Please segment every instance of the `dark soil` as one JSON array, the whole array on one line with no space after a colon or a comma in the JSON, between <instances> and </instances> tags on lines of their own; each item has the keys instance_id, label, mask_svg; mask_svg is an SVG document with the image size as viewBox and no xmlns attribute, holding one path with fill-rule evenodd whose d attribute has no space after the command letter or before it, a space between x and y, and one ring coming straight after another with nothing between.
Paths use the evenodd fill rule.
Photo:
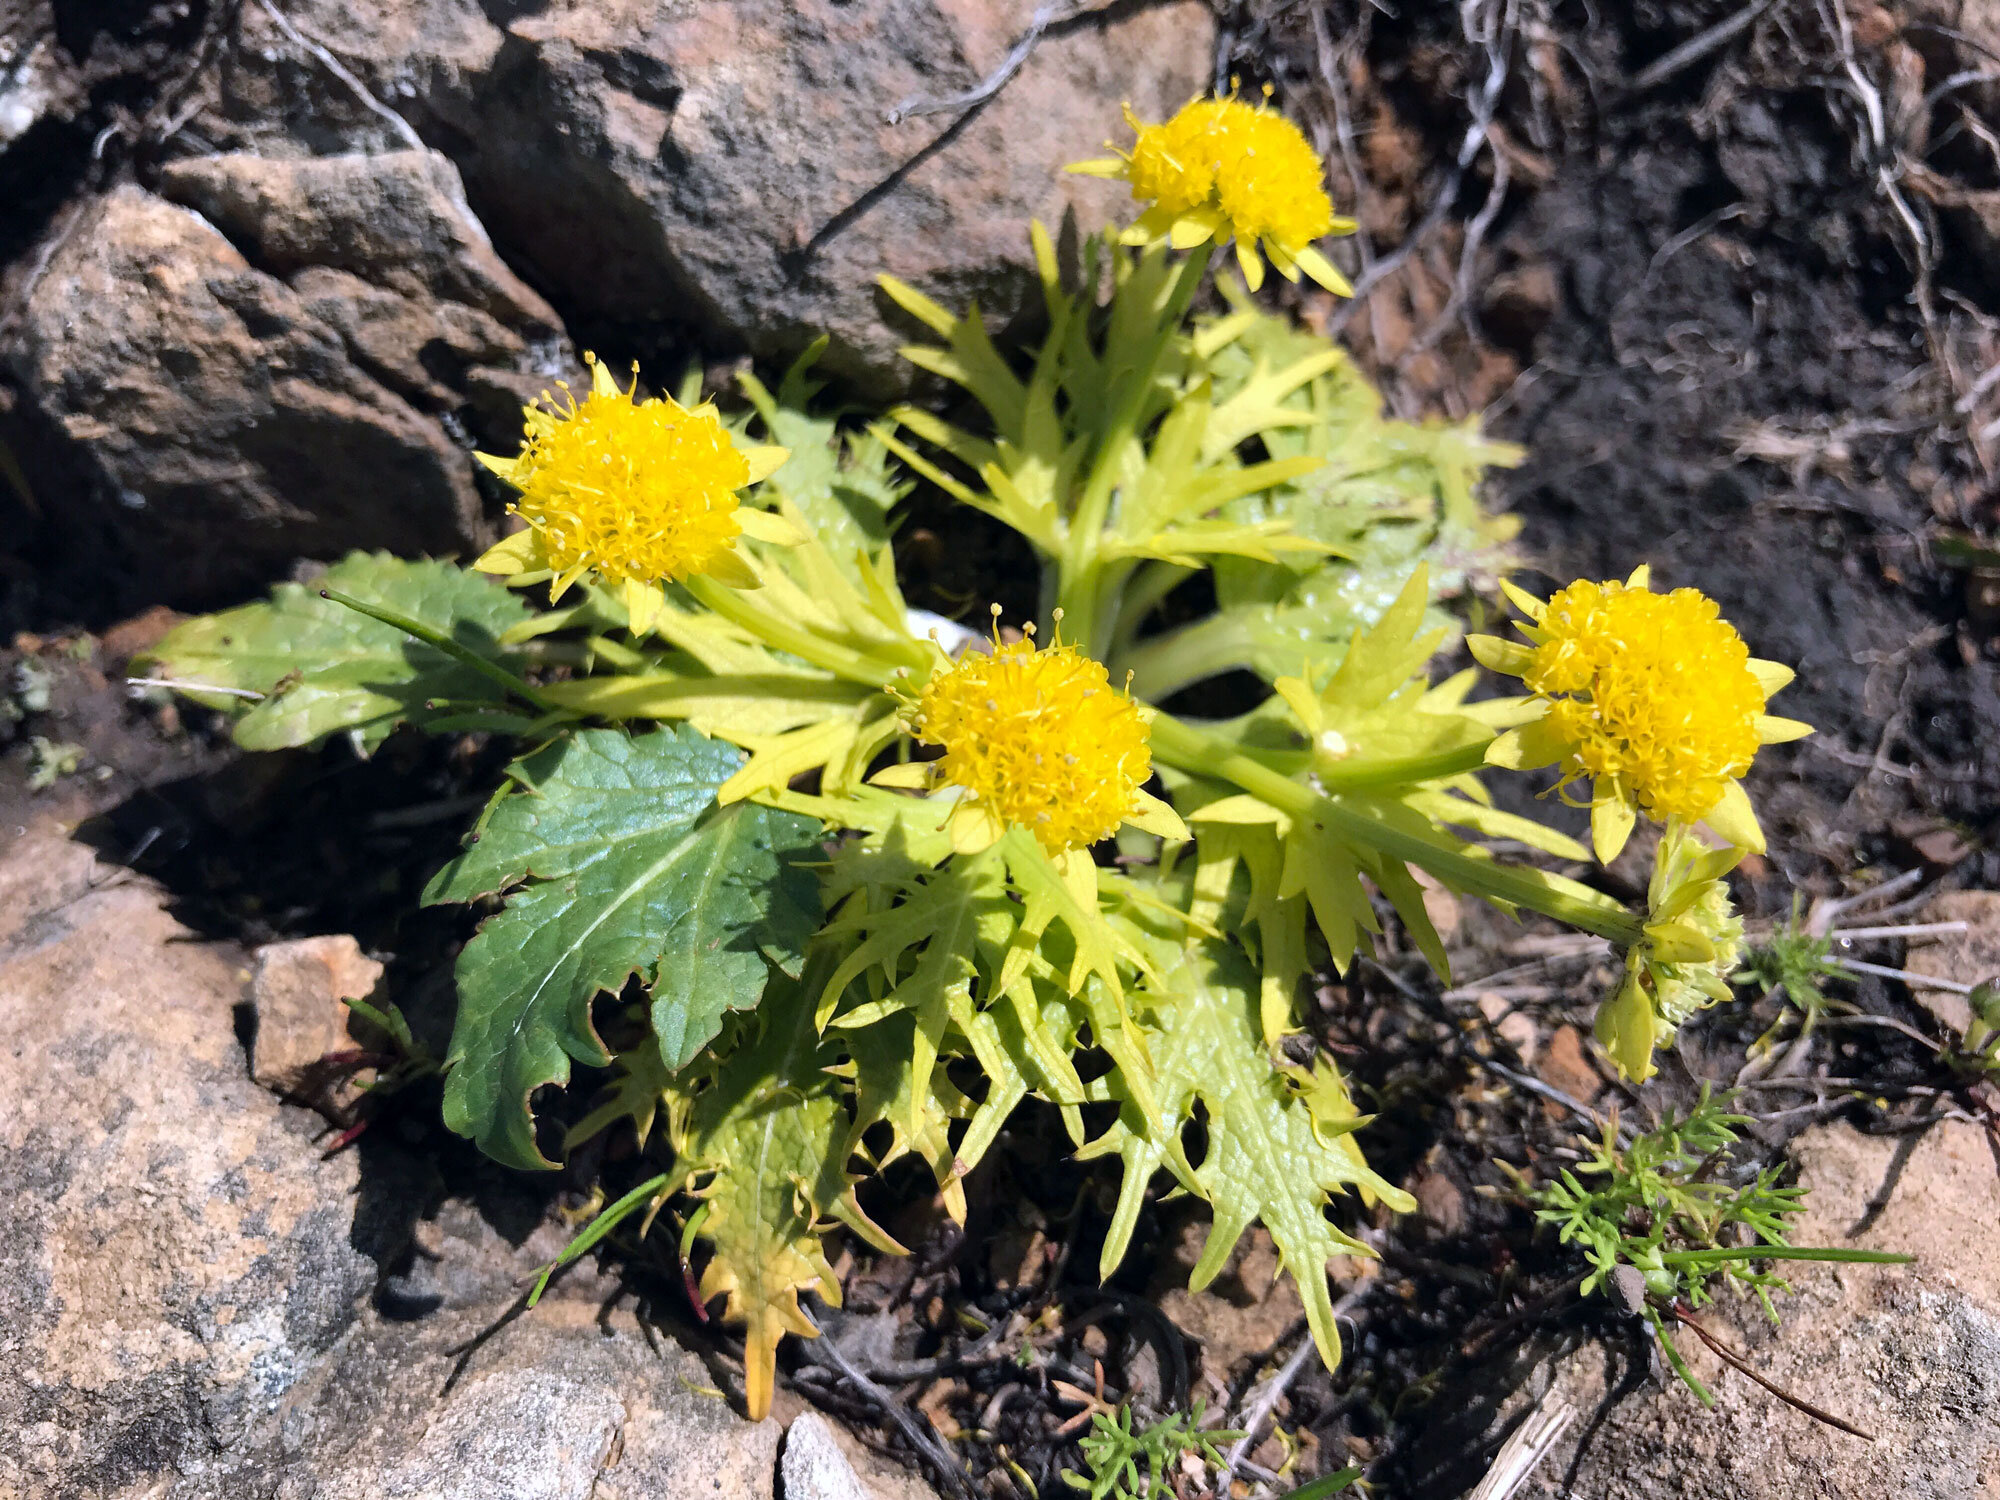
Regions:
<instances>
[{"instance_id":1,"label":"dark soil","mask_svg":"<svg viewBox=\"0 0 2000 1500\"><path fill-rule=\"evenodd\" d=\"M1628 5L1438 6L1244 0L1227 17L1224 70L1263 80L1352 167L1367 295L1351 307L1303 306L1335 324L1404 415L1489 408L1491 427L1529 451L1488 493L1523 518L1525 548L1550 580L1616 576L1649 562L1659 584L1701 586L1763 655L1800 665L1780 709L1820 726L1815 739L1766 753L1754 777L1773 852L1746 870L1745 903L1766 916L1889 870L1918 867L1947 884L2000 885L2000 720L1990 547L2000 518L1989 425L2000 404L1977 376L2000 357L2000 275L1970 249L1954 206L2000 182L1961 107L1993 108L1962 90L1927 99L1924 82L1984 63L1918 15L1850 4L1853 67L1886 103L1879 141L1828 6L1780 0L1698 60L1666 72L1678 48L1743 10L1742 0L1644 0ZM1441 991L1391 938L1382 958L1322 987L1316 1028L1377 1118L1365 1140L1377 1168L1420 1192L1424 1214L1376 1223L1385 1263L1351 1311L1348 1362L1334 1375L1309 1364L1278 1412L1305 1448L1298 1478L1358 1457L1395 1496L1455 1497L1476 1481L1493 1449L1499 1403L1532 1363L1566 1340L1633 1333L1601 1304L1554 1297L1543 1314L1519 1315L1576 1271L1504 1195L1492 1163L1559 1160L1580 1121L1495 1070L1529 1071L1489 1008ZM1015 1493L1014 1464L1048 1495L1077 1459L1074 1392L1234 1408L1303 1329L1245 1248L1222 1285L1249 1335L1205 1350L1160 1310L1190 1262L1179 1208L1155 1204L1113 1285L1094 1279L1112 1177L1073 1165L1051 1120L1026 1114L967 1187L973 1214L962 1233L921 1196L884 1189L877 1213L917 1254L908 1262L844 1259L849 1310L828 1331L912 1416L900 1428L810 1345L787 1353L797 1390L869 1427L905 1458L933 1422L989 1494ZM494 746L393 743L381 754L237 758L208 723L125 698L119 664L141 641L64 637L88 606L18 592L43 638L19 641L0 672L30 661L52 684L49 704L1 727L0 829L44 812L86 818L102 843L170 886L195 929L246 941L341 930L396 958L396 992L425 1026L448 1025L447 963L470 918L415 910L415 889L454 846L466 804L491 782ZM1547 957L1518 931L1470 913L1453 946L1465 979L1535 964L1515 1002L1532 1018L1541 1079L1597 1104L1636 1106L1573 1046L1610 974L1590 952ZM1017 599L1019 582L916 529L904 534L900 558L935 608L975 596ZM1740 1005L1689 1026L1687 1056L1705 1076L1728 1076L1777 1010ZM1896 1089L1928 1077L1926 1056L1891 1031L1840 1041L1839 1072ZM697 1325L678 1264L640 1259L634 1277L662 1317L726 1358L727 1338ZM31 738L82 748L76 773L43 793L26 790ZM1923 1025L1900 990L1871 982L1850 993L1863 1008ZM1872 1129L1907 1128L1917 1105L1830 1107ZM395 1116L416 1155L442 1145L413 1099ZM1670 1059L1653 1104L1691 1093L1690 1067ZM174 70L147 53L148 100L170 88ZM1771 1152L1810 1118L1794 1116L1760 1133ZM75 142L47 159L80 181ZM1286 1455L1268 1438L1253 1458L1275 1468ZM982 1346L966 1316L1006 1334ZM1491 13L1491 39L1460 28ZM1583 1071L1551 1069L1567 1045ZM1454 171L1470 125L1479 145Z\"/></svg>"}]
</instances>

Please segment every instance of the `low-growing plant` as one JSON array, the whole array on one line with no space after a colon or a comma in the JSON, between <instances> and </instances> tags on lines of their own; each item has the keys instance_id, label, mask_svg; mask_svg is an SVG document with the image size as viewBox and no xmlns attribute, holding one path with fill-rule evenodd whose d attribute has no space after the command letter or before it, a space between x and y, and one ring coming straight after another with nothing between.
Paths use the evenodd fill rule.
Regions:
<instances>
[{"instance_id":1,"label":"low-growing plant","mask_svg":"<svg viewBox=\"0 0 2000 1500\"><path fill-rule=\"evenodd\" d=\"M1769 1265L1785 1261L1907 1263L1909 1256L1853 1249L1790 1246L1788 1222L1803 1206L1805 1188L1785 1184L1783 1163L1748 1169L1737 1158L1739 1128L1751 1122L1705 1088L1684 1118L1669 1111L1658 1126L1621 1143L1618 1119L1609 1117L1585 1160L1537 1187L1505 1162L1500 1164L1542 1222L1556 1226L1561 1243L1578 1245L1589 1267L1579 1290L1623 1299L1652 1331L1673 1370L1707 1406L1714 1398L1688 1368L1671 1334L1676 1323L1704 1331L1690 1319L1726 1285L1752 1293L1774 1325L1779 1319L1770 1296L1790 1287Z\"/></svg>"},{"instance_id":2,"label":"low-growing plant","mask_svg":"<svg viewBox=\"0 0 2000 1500\"><path fill-rule=\"evenodd\" d=\"M2000 1084L2000 981L1989 979L1974 986L1968 996L1969 1019L1966 1029L1945 1052L1946 1063L1961 1075L1974 1081Z\"/></svg>"},{"instance_id":3,"label":"low-growing plant","mask_svg":"<svg viewBox=\"0 0 2000 1500\"><path fill-rule=\"evenodd\" d=\"M1340 1194L1407 1210L1410 1198L1367 1166L1356 1133L1367 1121L1329 1057L1292 1046L1309 975L1347 966L1392 911L1440 975L1448 968L1420 878L1613 940L1627 961L1598 1033L1635 1078L1687 1014L1725 993L1738 931L1721 877L1761 836L1739 782L1760 744L1806 731L1764 711L1790 671L1758 660L1698 592L1653 593L1646 572L1537 599L1507 584L1525 640L1472 639L1480 662L1523 679L1524 696L1473 701L1474 669L1432 682L1428 665L1453 629L1440 603L1493 580L1507 534L1473 499L1480 473L1517 455L1468 424L1396 422L1338 347L1251 302L1265 265L1345 290L1315 241L1340 229L1304 137L1265 105L1199 100L1089 171L1126 178L1146 211L1130 230L1089 238L1068 267L1039 226L1032 241L1047 329L1029 348L998 348L975 308L958 314L889 279L885 291L926 335L907 357L965 393L955 421L909 404L862 423L820 410L810 351L772 388L746 376L741 410L648 395L593 362L590 389L537 403L518 454L483 459L513 490L521 528L467 568L359 553L263 602L183 624L153 654L161 678L224 714L253 750L345 740L366 755L396 729L512 736L521 752L427 902L504 901L461 952L444 1118L501 1161L529 1169L624 1121L659 1169L586 1232L673 1209L687 1251L707 1256L698 1291L745 1329L748 1407L768 1408L779 1338L814 1333L797 1295L841 1296L823 1242L836 1229L899 1250L855 1196L860 1177L910 1157L927 1167L949 1212L1008 1117L1031 1098L1056 1112L1081 1158L1116 1158L1122 1177L1100 1269L1118 1265L1159 1175L1209 1203L1215 1224L1191 1279L1206 1286L1248 1226L1261 1220L1299 1283L1312 1336L1330 1365L1340 1353L1324 1267L1332 1255L1372 1253L1329 1216ZM1038 618L971 629L908 608L891 541L898 504L917 483L1018 533L1040 572ZM1641 813L1667 824L1647 912L1488 848L1488 840L1585 861L1567 835L1495 807L1479 775L1543 769L1587 792L1596 854L1613 858ZM595 1104L560 1142L532 1106L579 1065L606 1071ZM1210 720L1164 710L1166 698L1245 672L1264 689L1247 713ZM1251 291L1225 288L1226 310L1196 310L1214 251L1231 244Z\"/></svg>"},{"instance_id":4,"label":"low-growing plant","mask_svg":"<svg viewBox=\"0 0 2000 1500\"><path fill-rule=\"evenodd\" d=\"M1198 1400L1189 1412L1169 1414L1134 1431L1131 1406L1121 1404L1112 1414L1094 1413L1090 1431L1079 1441L1090 1476L1064 1469L1062 1477L1071 1488L1088 1492L1092 1500L1140 1500L1147 1496L1182 1493L1175 1477L1185 1457L1190 1454L1219 1469L1227 1462L1218 1445L1244 1436L1241 1432L1200 1428L1205 1405Z\"/></svg>"},{"instance_id":5,"label":"low-growing plant","mask_svg":"<svg viewBox=\"0 0 2000 1500\"><path fill-rule=\"evenodd\" d=\"M1825 985L1829 980L1854 978L1833 955L1833 937L1808 931L1795 904L1791 917L1773 929L1760 941L1746 945L1741 979L1756 983L1765 996L1784 999L1799 1012L1798 1035L1809 1036L1829 1011L1854 1009L1826 994ZM1768 1045L1768 1039L1760 1039L1760 1045Z\"/></svg>"}]
</instances>

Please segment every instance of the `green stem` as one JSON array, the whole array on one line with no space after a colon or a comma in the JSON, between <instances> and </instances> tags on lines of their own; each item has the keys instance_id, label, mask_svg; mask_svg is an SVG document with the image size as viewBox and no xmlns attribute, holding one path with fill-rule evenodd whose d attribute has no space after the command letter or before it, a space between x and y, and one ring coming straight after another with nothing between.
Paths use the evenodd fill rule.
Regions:
<instances>
[{"instance_id":1,"label":"green stem","mask_svg":"<svg viewBox=\"0 0 2000 1500\"><path fill-rule=\"evenodd\" d=\"M665 719L679 717L687 703L733 698L749 701L775 699L839 704L862 703L873 691L843 680L832 681L800 674L723 674L701 676L666 673L619 673L555 683L548 691L555 700L571 710L605 718Z\"/></svg>"},{"instance_id":2,"label":"green stem","mask_svg":"<svg viewBox=\"0 0 2000 1500\"><path fill-rule=\"evenodd\" d=\"M604 1210L570 1241L552 1262L543 1268L527 1300L527 1308L534 1309L556 1272L589 1251L650 1199L670 1189L670 1174L661 1174L641 1184Z\"/></svg>"},{"instance_id":3,"label":"green stem","mask_svg":"<svg viewBox=\"0 0 2000 1500\"><path fill-rule=\"evenodd\" d=\"M777 618L768 611L757 609L744 594L705 575L688 578L682 586L701 604L765 642L845 679L879 689L898 676L898 666L830 641L808 630Z\"/></svg>"},{"instance_id":4,"label":"green stem","mask_svg":"<svg viewBox=\"0 0 2000 1500\"><path fill-rule=\"evenodd\" d=\"M387 607L360 600L333 589L320 589L320 596L399 630L425 643L546 713L560 711L557 704L514 674L428 624Z\"/></svg>"},{"instance_id":5,"label":"green stem","mask_svg":"<svg viewBox=\"0 0 2000 1500\"><path fill-rule=\"evenodd\" d=\"M1128 445L1135 440L1158 374L1161 358L1170 346L1213 255L1213 242L1197 247L1181 265L1147 352L1130 374L1099 443L1085 487L1071 517L1065 548L1058 564L1062 572L1057 601L1065 612L1064 627L1070 638L1101 659L1108 642L1098 637L1111 622L1101 621L1102 565L1098 552Z\"/></svg>"},{"instance_id":6,"label":"green stem","mask_svg":"<svg viewBox=\"0 0 2000 1500\"><path fill-rule=\"evenodd\" d=\"M1134 674L1131 690L1135 696L1156 703L1201 680L1247 664L1251 643L1242 618L1232 612L1220 612L1192 624L1147 639L1123 654L1120 665Z\"/></svg>"},{"instance_id":7,"label":"green stem","mask_svg":"<svg viewBox=\"0 0 2000 1500\"><path fill-rule=\"evenodd\" d=\"M1460 775L1479 770L1486 764L1485 757L1489 741L1483 740L1476 743L1430 754L1392 759L1358 762L1348 768L1339 762L1314 765L1314 774L1322 789L1333 794L1408 785Z\"/></svg>"},{"instance_id":8,"label":"green stem","mask_svg":"<svg viewBox=\"0 0 2000 1500\"><path fill-rule=\"evenodd\" d=\"M1906 1254L1831 1247L1791 1247L1759 1244L1663 1253L1660 1259L1665 1267L1699 1266L1710 1263L1762 1260L1884 1264L1905 1264L1913 1262L1916 1257Z\"/></svg>"},{"instance_id":9,"label":"green stem","mask_svg":"<svg viewBox=\"0 0 2000 1500\"><path fill-rule=\"evenodd\" d=\"M1629 946L1641 936L1641 923L1619 903L1583 889L1563 890L1538 872L1506 866L1445 849L1310 788L1266 766L1220 738L1162 713L1152 722L1151 745L1157 760L1206 777L1222 777L1295 820L1312 823L1360 846L1425 869L1456 888L1540 912L1586 932Z\"/></svg>"}]
</instances>

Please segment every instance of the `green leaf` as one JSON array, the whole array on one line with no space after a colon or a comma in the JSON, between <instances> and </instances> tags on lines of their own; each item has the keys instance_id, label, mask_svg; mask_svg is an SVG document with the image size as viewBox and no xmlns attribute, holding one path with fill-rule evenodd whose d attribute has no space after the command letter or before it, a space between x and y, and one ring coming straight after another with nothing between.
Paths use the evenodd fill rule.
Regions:
<instances>
[{"instance_id":1,"label":"green leaf","mask_svg":"<svg viewBox=\"0 0 2000 1500\"><path fill-rule=\"evenodd\" d=\"M788 369L775 394L748 372L738 378L763 427L762 440L787 448L790 456L767 483L763 494L780 496L795 506L839 565L852 571L857 554L871 557L889 541L888 514L911 487L891 467L889 452L877 436L866 433L842 435L835 415L815 415L811 409L822 385L809 374L827 344L821 337ZM732 430L747 425L731 422Z\"/></svg>"},{"instance_id":2,"label":"green leaf","mask_svg":"<svg viewBox=\"0 0 2000 1500\"><path fill-rule=\"evenodd\" d=\"M833 1024L851 1029L873 1029L891 1017L908 1013L913 1026L907 1063L913 1079L930 1079L948 1026L969 1024L977 958L987 955L989 968L1014 934L1016 906L1008 898L1001 860L987 855L959 859L922 881L899 882L887 892L895 901L888 909L847 915L827 930L832 937L854 936L858 941L832 975L818 1003L819 1014L827 1017L853 982L873 970L882 976L886 995L835 1018ZM893 1122L900 1137L917 1138L925 1128L927 1099L913 1088L903 1095L906 1113Z\"/></svg>"},{"instance_id":3,"label":"green leaf","mask_svg":"<svg viewBox=\"0 0 2000 1500\"><path fill-rule=\"evenodd\" d=\"M850 1126L841 1082L826 1071L833 1058L814 1022L811 992L818 983L787 980L775 982L770 1000L757 1014L732 1023L733 1043L723 1048L676 1130L675 1146L686 1180L705 1202L699 1231L711 1242L712 1254L698 1289L703 1300L726 1294L725 1319L745 1325L746 1405L755 1420L770 1410L776 1346L786 1332L812 1338L818 1332L798 1304L798 1292L812 1287L833 1306L841 1300L840 1284L827 1262L820 1235L830 1214L882 1249L901 1250L854 1203L844 1146Z\"/></svg>"},{"instance_id":4,"label":"green leaf","mask_svg":"<svg viewBox=\"0 0 2000 1500\"><path fill-rule=\"evenodd\" d=\"M1349 1466L1335 1473L1324 1476L1289 1493L1281 1500L1323 1500L1327 1497L1344 1491L1360 1477L1363 1471L1359 1466Z\"/></svg>"},{"instance_id":5,"label":"green leaf","mask_svg":"<svg viewBox=\"0 0 2000 1500\"><path fill-rule=\"evenodd\" d=\"M354 552L312 585L280 584L268 601L190 620L175 629L146 658L170 682L230 690L218 693L183 687L187 695L210 706L242 712L233 734L243 748L265 750L308 745L339 731L355 730L364 750L372 749L403 721L423 726L487 712L518 725L518 716L503 715L504 694L492 680L389 625L320 596L321 587L354 596L415 618L497 664L505 659L498 637L530 614L522 599L484 577L452 564ZM242 698L242 692L263 694L261 701Z\"/></svg>"},{"instance_id":6,"label":"green leaf","mask_svg":"<svg viewBox=\"0 0 2000 1500\"><path fill-rule=\"evenodd\" d=\"M748 803L717 807L715 792L742 762L740 752L684 726L633 738L612 730L590 731L543 748L512 768L520 790L496 805L478 842L440 872L424 893L429 902L460 901L511 889L508 905L467 944L458 962L459 1013L448 1061L445 1121L499 1159L524 1168L549 1166L536 1147L527 1100L543 1084L567 1082L572 1060L599 1067L609 1060L589 1018L593 999L637 976L649 991L651 1023L667 1068L678 1071L716 1035L725 1012L756 1007L774 966L794 974L819 915L816 882L799 860L817 856L820 826L813 820Z\"/></svg>"},{"instance_id":7,"label":"green leaf","mask_svg":"<svg viewBox=\"0 0 2000 1500\"><path fill-rule=\"evenodd\" d=\"M1410 1197L1368 1168L1351 1133L1351 1105L1330 1066L1296 1086L1271 1061L1261 1031L1257 970L1238 949L1223 942L1200 942L1140 993L1160 1112L1149 1117L1122 1089L1118 1072L1107 1077L1121 1104L1120 1121L1081 1154L1121 1156L1126 1172L1100 1267L1107 1276L1123 1256L1147 1186L1163 1164L1212 1204L1214 1225L1189 1284L1198 1292L1218 1274L1242 1231L1261 1220L1299 1285L1312 1335L1330 1369L1337 1365L1341 1348L1324 1267L1334 1255L1373 1255L1366 1245L1336 1228L1325 1214L1330 1195L1356 1187L1367 1201L1381 1200L1404 1212L1415 1208ZM1180 1139L1198 1104L1206 1113L1207 1147L1199 1166L1189 1167Z\"/></svg>"}]
</instances>

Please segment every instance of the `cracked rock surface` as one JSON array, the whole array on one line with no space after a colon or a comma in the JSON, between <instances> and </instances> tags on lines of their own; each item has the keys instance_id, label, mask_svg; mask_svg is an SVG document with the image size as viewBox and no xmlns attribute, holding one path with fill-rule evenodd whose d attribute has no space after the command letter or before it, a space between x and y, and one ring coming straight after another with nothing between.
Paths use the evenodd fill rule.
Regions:
<instances>
[{"instance_id":1,"label":"cracked rock surface","mask_svg":"<svg viewBox=\"0 0 2000 1500\"><path fill-rule=\"evenodd\" d=\"M459 166L473 204L497 240L569 316L631 336L649 330L676 332L710 348L783 362L828 333L827 370L879 395L907 383L908 370L895 352L911 330L885 314L875 277L892 273L956 309L973 299L1001 322L1039 307L1026 231L1035 216L1056 230L1071 207L1089 229L1130 208L1124 188L1061 172L1126 133L1120 105L1160 119L1210 82L1215 29L1210 7L1196 0L1121 5L1050 27L1016 74L987 103L891 118L910 103L947 105L993 74L1031 24L1040 0L733 0L729 5L596 0L501 8L462 0L303 0L286 7L293 28L330 48L373 95ZM270 154L315 137L386 144L395 131L252 11L245 14L250 42L201 131Z\"/></svg>"}]
</instances>

